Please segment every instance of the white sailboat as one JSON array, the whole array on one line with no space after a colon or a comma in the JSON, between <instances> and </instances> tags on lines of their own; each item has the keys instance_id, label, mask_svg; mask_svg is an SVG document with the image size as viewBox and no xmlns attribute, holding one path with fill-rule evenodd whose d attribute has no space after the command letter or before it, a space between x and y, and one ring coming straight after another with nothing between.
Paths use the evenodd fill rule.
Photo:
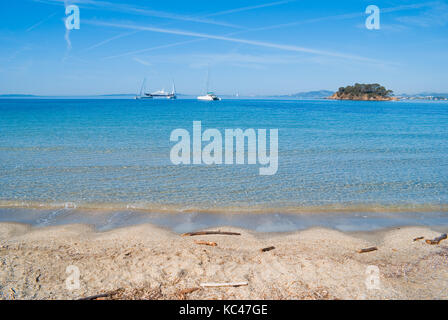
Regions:
<instances>
[{"instance_id":1,"label":"white sailboat","mask_svg":"<svg viewBox=\"0 0 448 320\"><path fill-rule=\"evenodd\" d=\"M146 81L146 77L143 81L139 94L135 96L135 99L139 99L137 100L144 99L151 99L153 98L150 94L146 93L144 93Z\"/></svg>"},{"instance_id":2,"label":"white sailboat","mask_svg":"<svg viewBox=\"0 0 448 320\"><path fill-rule=\"evenodd\" d=\"M206 93L206 94L202 96L198 96L197 98L198 100L207 101L218 101L222 99L220 98L213 93L214 92L209 91L209 69L207 72Z\"/></svg>"}]
</instances>

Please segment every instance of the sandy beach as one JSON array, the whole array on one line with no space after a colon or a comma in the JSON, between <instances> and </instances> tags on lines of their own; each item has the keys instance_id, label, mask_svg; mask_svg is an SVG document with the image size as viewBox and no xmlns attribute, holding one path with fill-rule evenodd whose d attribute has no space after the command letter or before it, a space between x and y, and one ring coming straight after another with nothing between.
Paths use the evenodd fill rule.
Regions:
<instances>
[{"instance_id":1,"label":"sandy beach","mask_svg":"<svg viewBox=\"0 0 448 320\"><path fill-rule=\"evenodd\" d=\"M0 299L78 299L100 294L108 294L103 299L448 299L448 240L441 241L438 245L429 245L424 241L441 235L442 230L419 227L410 227L379 231L346 234L335 230L316 228L298 232L277 234L259 233L235 228L223 227L218 230L241 233L241 235L217 235L185 236L151 225L141 225L113 230L101 233L86 225L68 225L36 229L24 224L2 223L0 227ZM79 270L79 289L68 288L66 282L72 275L73 266ZM248 284L238 287L203 288L202 283L224 283L239 282ZM376 251L358 253L359 249L377 247ZM215 242L216 246L197 244L196 241ZM261 249L274 246L273 250L262 252ZM425 238L413 241L420 236Z\"/></svg>"}]
</instances>

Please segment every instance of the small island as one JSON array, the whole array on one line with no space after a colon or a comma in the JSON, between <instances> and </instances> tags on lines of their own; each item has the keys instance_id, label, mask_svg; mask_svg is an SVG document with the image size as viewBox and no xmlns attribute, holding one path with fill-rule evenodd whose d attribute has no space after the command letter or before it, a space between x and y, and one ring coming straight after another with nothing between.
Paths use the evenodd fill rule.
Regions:
<instances>
[{"instance_id":1,"label":"small island","mask_svg":"<svg viewBox=\"0 0 448 320\"><path fill-rule=\"evenodd\" d=\"M348 86L339 88L339 90L327 99L342 100L350 100L373 101L385 101L398 100L398 98L392 96L393 92L392 90L388 90L383 86L377 83L373 84L361 84L357 83L353 86Z\"/></svg>"}]
</instances>

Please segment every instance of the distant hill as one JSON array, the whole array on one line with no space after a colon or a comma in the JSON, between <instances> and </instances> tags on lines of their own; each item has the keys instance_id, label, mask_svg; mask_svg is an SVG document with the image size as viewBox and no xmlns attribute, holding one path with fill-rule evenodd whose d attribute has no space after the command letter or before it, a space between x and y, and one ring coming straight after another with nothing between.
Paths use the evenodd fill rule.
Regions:
<instances>
[{"instance_id":1,"label":"distant hill","mask_svg":"<svg viewBox=\"0 0 448 320\"><path fill-rule=\"evenodd\" d=\"M292 96L299 98L324 98L329 96L333 94L334 93L333 91L325 90L321 90L317 91L301 92L293 94Z\"/></svg>"},{"instance_id":2,"label":"distant hill","mask_svg":"<svg viewBox=\"0 0 448 320\"><path fill-rule=\"evenodd\" d=\"M122 97L134 97L137 95L135 94L130 93L132 94L130 94L125 93L121 94L105 94L99 95L97 96L108 97L115 97L113 96Z\"/></svg>"},{"instance_id":3,"label":"distant hill","mask_svg":"<svg viewBox=\"0 0 448 320\"><path fill-rule=\"evenodd\" d=\"M414 94L405 94L405 93L398 95L402 97L412 98L416 98L435 97L439 97L448 98L448 93L444 93L428 92L422 92L424 93Z\"/></svg>"},{"instance_id":4,"label":"distant hill","mask_svg":"<svg viewBox=\"0 0 448 320\"><path fill-rule=\"evenodd\" d=\"M35 95L27 94L0 94L0 97L6 97L4 98L13 97L36 97Z\"/></svg>"},{"instance_id":5,"label":"distant hill","mask_svg":"<svg viewBox=\"0 0 448 320\"><path fill-rule=\"evenodd\" d=\"M320 90L318 91L314 91L302 92L286 95L274 96L272 97L284 98L288 98L307 99L320 99L325 98L332 95L335 91L324 90Z\"/></svg>"}]
</instances>

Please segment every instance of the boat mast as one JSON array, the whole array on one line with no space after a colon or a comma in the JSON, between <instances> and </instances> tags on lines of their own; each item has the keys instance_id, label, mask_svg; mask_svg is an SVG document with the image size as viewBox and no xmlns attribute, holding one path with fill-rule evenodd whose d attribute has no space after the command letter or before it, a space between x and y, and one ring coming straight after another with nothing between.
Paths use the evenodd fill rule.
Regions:
<instances>
[{"instance_id":1,"label":"boat mast","mask_svg":"<svg viewBox=\"0 0 448 320\"><path fill-rule=\"evenodd\" d=\"M172 89L172 94L175 95L176 94L176 90L174 80L172 80L172 86L173 84Z\"/></svg>"},{"instance_id":2,"label":"boat mast","mask_svg":"<svg viewBox=\"0 0 448 320\"><path fill-rule=\"evenodd\" d=\"M206 88L206 94L208 94L209 90L209 77L210 69L208 66L207 73Z\"/></svg>"},{"instance_id":3,"label":"boat mast","mask_svg":"<svg viewBox=\"0 0 448 320\"><path fill-rule=\"evenodd\" d=\"M141 87L139 96L141 97L143 92L143 90L146 80L146 78L144 78L143 82Z\"/></svg>"}]
</instances>

